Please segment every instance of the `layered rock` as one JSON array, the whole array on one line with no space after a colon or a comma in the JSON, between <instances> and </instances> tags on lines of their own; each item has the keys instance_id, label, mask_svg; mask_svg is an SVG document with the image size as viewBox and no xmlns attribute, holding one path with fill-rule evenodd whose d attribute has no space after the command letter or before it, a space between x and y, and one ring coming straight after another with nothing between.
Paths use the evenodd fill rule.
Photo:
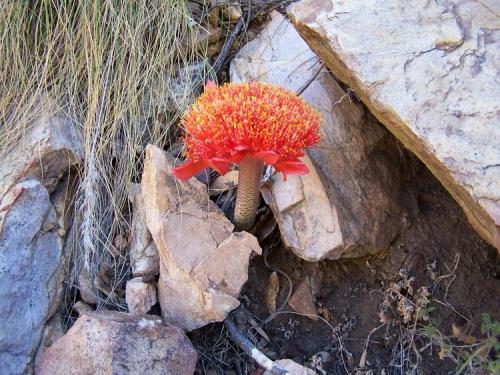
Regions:
<instances>
[{"instance_id":1,"label":"layered rock","mask_svg":"<svg viewBox=\"0 0 500 375\"><path fill-rule=\"evenodd\" d=\"M159 274L159 260L158 251L149 231L146 224L146 216L144 210L144 202L141 193L140 184L133 183L130 187L129 194L129 199L133 205L132 220L132 239L129 252L130 261L132 272L134 276L152 276Z\"/></svg>"},{"instance_id":2,"label":"layered rock","mask_svg":"<svg viewBox=\"0 0 500 375\"><path fill-rule=\"evenodd\" d=\"M365 112L362 106L354 102L325 69L315 76L321 66L319 60L295 30L292 24L277 12L272 12L270 21L258 37L242 48L232 62L230 70L232 81L243 81L259 80L281 85L295 92L307 87L301 96L322 113L321 143L315 148L310 149L304 160L311 172L301 177L293 176L284 181L279 173L273 176L270 184L263 188L263 196L271 206L278 222L285 244L299 256L310 261L360 256L377 252L386 248L402 228L404 215L399 190L402 179L398 147L390 134Z\"/></svg>"},{"instance_id":3,"label":"layered rock","mask_svg":"<svg viewBox=\"0 0 500 375\"><path fill-rule=\"evenodd\" d=\"M144 375L169 374L190 375L194 373L197 359L197 355L189 340L181 330L171 325L164 325L160 319L153 316L143 315L137 315L108 311L86 313L78 319L69 331L52 345L41 357L35 370L35 374L41 375L66 374L131 374Z\"/></svg>"},{"instance_id":4,"label":"layered rock","mask_svg":"<svg viewBox=\"0 0 500 375\"><path fill-rule=\"evenodd\" d=\"M63 175L73 166L79 163L83 158L84 153L81 133L69 117L57 110L52 102L45 100L40 103L39 116L30 124L23 138L7 152L2 157L0 164L0 200L13 185L23 180L32 179L40 182L51 193Z\"/></svg>"},{"instance_id":5,"label":"layered rock","mask_svg":"<svg viewBox=\"0 0 500 375\"><path fill-rule=\"evenodd\" d=\"M29 372L38 349L49 344L57 323L57 318L45 329L48 322L58 309L62 290L62 282L65 257L63 253L63 242L68 226L75 183L68 170L82 160L83 152L80 135L74 124L65 115L55 115L42 111L40 117L36 118L28 129L22 142L14 146L0 163L0 349L0 362L3 366L2 371L11 374L20 374Z\"/></svg>"},{"instance_id":6,"label":"layered rock","mask_svg":"<svg viewBox=\"0 0 500 375\"><path fill-rule=\"evenodd\" d=\"M229 312L239 305L237 298L241 288L248 278L248 267L249 257L252 252L262 253L255 237L246 232L232 233L234 227L231 223L208 197L206 186L194 178L188 181L177 181L172 173L173 161L165 152L154 146L149 145L146 149L146 153L142 183L142 193L145 205L146 223L158 248L160 259L160 278L158 282L159 301L164 319L184 329L191 330L212 322L223 320Z\"/></svg>"},{"instance_id":7,"label":"layered rock","mask_svg":"<svg viewBox=\"0 0 500 375\"><path fill-rule=\"evenodd\" d=\"M489 6L472 0L450 0L439 2L424 2L415 0L408 2L394 0L381 2L358 0L341 1L303 0L289 8L289 14L297 29L310 46L322 59L335 76L350 86L373 113L387 128L424 162L463 208L468 219L483 238L500 249L500 129L500 87L497 83L500 57L498 21L499 3L490 2Z\"/></svg>"}]
</instances>

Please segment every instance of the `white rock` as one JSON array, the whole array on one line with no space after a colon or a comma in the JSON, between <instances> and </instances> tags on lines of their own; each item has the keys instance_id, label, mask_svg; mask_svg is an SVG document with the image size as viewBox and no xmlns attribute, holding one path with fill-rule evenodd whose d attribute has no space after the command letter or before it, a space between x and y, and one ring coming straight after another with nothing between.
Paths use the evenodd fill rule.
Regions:
<instances>
[{"instance_id":1,"label":"white rock","mask_svg":"<svg viewBox=\"0 0 500 375\"><path fill-rule=\"evenodd\" d=\"M289 14L298 30L311 47L325 62L334 75L351 87L373 113L402 143L422 160L463 208L470 222L484 239L500 249L500 122L500 88L498 78L500 56L498 18L500 3L491 1L487 7L483 2L470 0L438 2L388 0L382 2L370 0L329 1L325 0L304 0L290 6Z\"/></svg>"},{"instance_id":2,"label":"white rock","mask_svg":"<svg viewBox=\"0 0 500 375\"><path fill-rule=\"evenodd\" d=\"M157 295L156 287L154 283L146 283L142 281L142 277L137 277L127 281L126 286L126 302L130 313L139 314L145 314L158 302Z\"/></svg>"},{"instance_id":3,"label":"white rock","mask_svg":"<svg viewBox=\"0 0 500 375\"><path fill-rule=\"evenodd\" d=\"M316 375L316 372L313 370L305 367L297 363L290 359L282 359L274 362L276 363L276 364L288 370L289 374L290 375ZM267 371L263 373L265 374L263 375L271 375L271 372Z\"/></svg>"},{"instance_id":4,"label":"white rock","mask_svg":"<svg viewBox=\"0 0 500 375\"><path fill-rule=\"evenodd\" d=\"M262 253L255 237L246 232L232 233L233 226L213 202L209 200L206 187L194 178L186 182L176 180L172 173L173 161L165 152L154 146L149 145L146 149L146 154L142 184L142 193L145 205L146 222L159 251L160 261L160 278L158 282L158 297L164 319L184 329L191 330L215 321L222 321L228 313L239 305L238 297L242 286L248 278L248 263L251 252Z\"/></svg>"},{"instance_id":5,"label":"white rock","mask_svg":"<svg viewBox=\"0 0 500 375\"><path fill-rule=\"evenodd\" d=\"M316 261L326 258L354 257L375 253L387 247L401 230L403 215L398 188L402 180L397 163L399 151L392 137L369 116L365 115L362 107L352 102L328 72L324 69L301 95L322 113L323 120L321 134L322 138L318 147L310 149L304 160L311 172L301 177L293 176L284 181L279 173L273 176L271 185L262 189L263 196L274 212L285 244L299 256L309 261ZM259 36L243 47L230 64L231 81L245 81L258 80L281 85L293 91L298 91L312 79L319 66L319 60L295 30L292 24L277 12L271 12L271 19ZM371 156L376 149L380 149L375 157Z\"/></svg>"}]
</instances>

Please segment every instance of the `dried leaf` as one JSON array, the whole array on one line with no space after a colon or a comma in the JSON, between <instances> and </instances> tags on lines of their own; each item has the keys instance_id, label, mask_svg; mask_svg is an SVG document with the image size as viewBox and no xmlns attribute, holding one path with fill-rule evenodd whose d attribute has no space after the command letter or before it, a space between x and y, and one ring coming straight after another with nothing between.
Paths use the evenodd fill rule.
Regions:
<instances>
[{"instance_id":1,"label":"dried leaf","mask_svg":"<svg viewBox=\"0 0 500 375\"><path fill-rule=\"evenodd\" d=\"M276 312L276 302L279 290L279 279L276 272L272 272L269 278L268 286L266 292L266 297L265 302L269 313L272 314Z\"/></svg>"}]
</instances>

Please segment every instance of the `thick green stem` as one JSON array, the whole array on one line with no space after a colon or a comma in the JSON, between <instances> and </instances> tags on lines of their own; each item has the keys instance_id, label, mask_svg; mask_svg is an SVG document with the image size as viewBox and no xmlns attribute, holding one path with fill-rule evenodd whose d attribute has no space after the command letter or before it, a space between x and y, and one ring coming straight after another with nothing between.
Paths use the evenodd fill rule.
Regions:
<instances>
[{"instance_id":1,"label":"thick green stem","mask_svg":"<svg viewBox=\"0 0 500 375\"><path fill-rule=\"evenodd\" d=\"M260 197L260 190L263 166L263 162L257 159L248 156L244 158L240 164L239 173L239 178L237 192L236 203L234 215L234 225L238 231L248 230L253 226L255 219Z\"/></svg>"}]
</instances>

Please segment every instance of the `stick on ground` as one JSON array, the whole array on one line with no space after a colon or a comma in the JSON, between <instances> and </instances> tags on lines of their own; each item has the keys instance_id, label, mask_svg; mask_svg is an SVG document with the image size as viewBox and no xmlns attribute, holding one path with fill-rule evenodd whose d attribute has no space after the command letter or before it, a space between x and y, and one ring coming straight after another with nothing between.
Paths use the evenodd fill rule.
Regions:
<instances>
[{"instance_id":1,"label":"stick on ground","mask_svg":"<svg viewBox=\"0 0 500 375\"><path fill-rule=\"evenodd\" d=\"M231 336L234 342L248 355L257 362L258 365L264 368L270 372L275 375L282 375L289 374L288 370L278 365L266 356L251 343L236 326L229 316L228 318L225 319L224 324Z\"/></svg>"}]
</instances>

